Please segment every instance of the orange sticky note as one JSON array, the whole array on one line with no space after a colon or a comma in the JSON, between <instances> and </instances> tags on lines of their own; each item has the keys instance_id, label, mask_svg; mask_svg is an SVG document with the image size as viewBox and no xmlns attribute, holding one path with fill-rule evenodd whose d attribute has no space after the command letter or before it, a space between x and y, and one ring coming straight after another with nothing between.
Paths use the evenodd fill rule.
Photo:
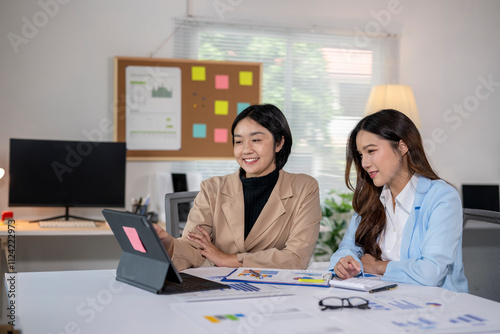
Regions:
<instances>
[{"instance_id":1,"label":"orange sticky note","mask_svg":"<svg viewBox=\"0 0 500 334\"><path fill-rule=\"evenodd\" d=\"M123 226L123 228L126 234L134 249L141 252L145 253L147 252L142 243L136 229L132 227L127 227Z\"/></svg>"}]
</instances>

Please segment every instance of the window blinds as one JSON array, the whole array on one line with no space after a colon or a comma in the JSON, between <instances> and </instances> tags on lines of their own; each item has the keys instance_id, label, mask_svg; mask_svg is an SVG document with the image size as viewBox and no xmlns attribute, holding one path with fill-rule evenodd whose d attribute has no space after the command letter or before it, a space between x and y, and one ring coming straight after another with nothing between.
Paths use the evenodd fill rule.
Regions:
<instances>
[{"instance_id":1,"label":"window blinds","mask_svg":"<svg viewBox=\"0 0 500 334\"><path fill-rule=\"evenodd\" d=\"M190 18L176 20L175 47L174 54L176 58L235 61L263 62L262 103L272 103L279 107L287 117L291 128L294 142L291 155L284 169L296 173L307 173L319 181L322 199L333 189L343 192L347 191L344 180L346 137L362 116L372 85L392 82L397 78L398 57L398 39L394 37L363 37L353 34L327 33L261 25L232 24L221 22L209 22ZM238 166L235 161L200 161L186 169L195 169L206 178L216 175L223 175L237 170Z\"/></svg>"}]
</instances>

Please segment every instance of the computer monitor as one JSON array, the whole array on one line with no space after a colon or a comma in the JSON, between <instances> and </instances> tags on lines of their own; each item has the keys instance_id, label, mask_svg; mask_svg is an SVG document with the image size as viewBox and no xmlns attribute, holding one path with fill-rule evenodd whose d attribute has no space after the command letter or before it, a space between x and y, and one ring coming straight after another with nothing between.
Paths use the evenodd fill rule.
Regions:
<instances>
[{"instance_id":1,"label":"computer monitor","mask_svg":"<svg viewBox=\"0 0 500 334\"><path fill-rule=\"evenodd\" d=\"M111 207L125 207L126 147L125 143L113 142L99 142L27 139L10 139L9 198L9 206L44 207L63 207L67 210L64 215L45 219L73 218L82 219L87 219L69 215L69 207L94 207L98 208Z\"/></svg>"},{"instance_id":2,"label":"computer monitor","mask_svg":"<svg viewBox=\"0 0 500 334\"><path fill-rule=\"evenodd\" d=\"M500 194L499 185L477 185L463 184L462 188L463 208L478 209L493 211L500 211Z\"/></svg>"},{"instance_id":3,"label":"computer monitor","mask_svg":"<svg viewBox=\"0 0 500 334\"><path fill-rule=\"evenodd\" d=\"M188 191L187 180L186 174L180 173L172 173L172 179L174 192L183 192ZM179 222L183 223L187 222L187 217L190 210L192 206L192 203L179 203L178 206Z\"/></svg>"}]
</instances>

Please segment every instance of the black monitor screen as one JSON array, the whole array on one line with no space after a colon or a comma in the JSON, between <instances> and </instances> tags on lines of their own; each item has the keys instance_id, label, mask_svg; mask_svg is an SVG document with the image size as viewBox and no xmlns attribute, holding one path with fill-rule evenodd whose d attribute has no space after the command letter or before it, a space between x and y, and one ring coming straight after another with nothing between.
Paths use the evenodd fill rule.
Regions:
<instances>
[{"instance_id":1,"label":"black monitor screen","mask_svg":"<svg viewBox=\"0 0 500 334\"><path fill-rule=\"evenodd\" d=\"M188 191L186 174L174 173L172 173L172 177L173 185L174 192L181 192ZM190 203L178 203L177 209L178 207L179 222L187 222L187 218L190 210L192 206L192 202Z\"/></svg>"},{"instance_id":2,"label":"black monitor screen","mask_svg":"<svg viewBox=\"0 0 500 334\"><path fill-rule=\"evenodd\" d=\"M462 185L462 189L463 203L464 208L477 209L487 210L492 211L500 211L500 196L499 185Z\"/></svg>"},{"instance_id":3,"label":"black monitor screen","mask_svg":"<svg viewBox=\"0 0 500 334\"><path fill-rule=\"evenodd\" d=\"M125 185L126 147L125 143L109 142L63 141L50 140L10 139L9 198L9 206L39 206L62 207L125 207Z\"/></svg>"}]
</instances>

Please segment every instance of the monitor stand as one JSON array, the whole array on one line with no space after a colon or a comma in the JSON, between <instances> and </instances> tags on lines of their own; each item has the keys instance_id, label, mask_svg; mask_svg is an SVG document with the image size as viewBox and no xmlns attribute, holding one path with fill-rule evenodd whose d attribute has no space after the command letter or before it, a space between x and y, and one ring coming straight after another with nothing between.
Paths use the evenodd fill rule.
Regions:
<instances>
[{"instance_id":1,"label":"monitor stand","mask_svg":"<svg viewBox=\"0 0 500 334\"><path fill-rule=\"evenodd\" d=\"M34 223L42 221L57 220L62 220L69 221L70 219L71 218L79 220L94 221L96 220L94 219L93 219L77 216L69 215L69 208L67 205L65 208L65 215L56 216L47 218L30 221L30 223Z\"/></svg>"}]
</instances>

